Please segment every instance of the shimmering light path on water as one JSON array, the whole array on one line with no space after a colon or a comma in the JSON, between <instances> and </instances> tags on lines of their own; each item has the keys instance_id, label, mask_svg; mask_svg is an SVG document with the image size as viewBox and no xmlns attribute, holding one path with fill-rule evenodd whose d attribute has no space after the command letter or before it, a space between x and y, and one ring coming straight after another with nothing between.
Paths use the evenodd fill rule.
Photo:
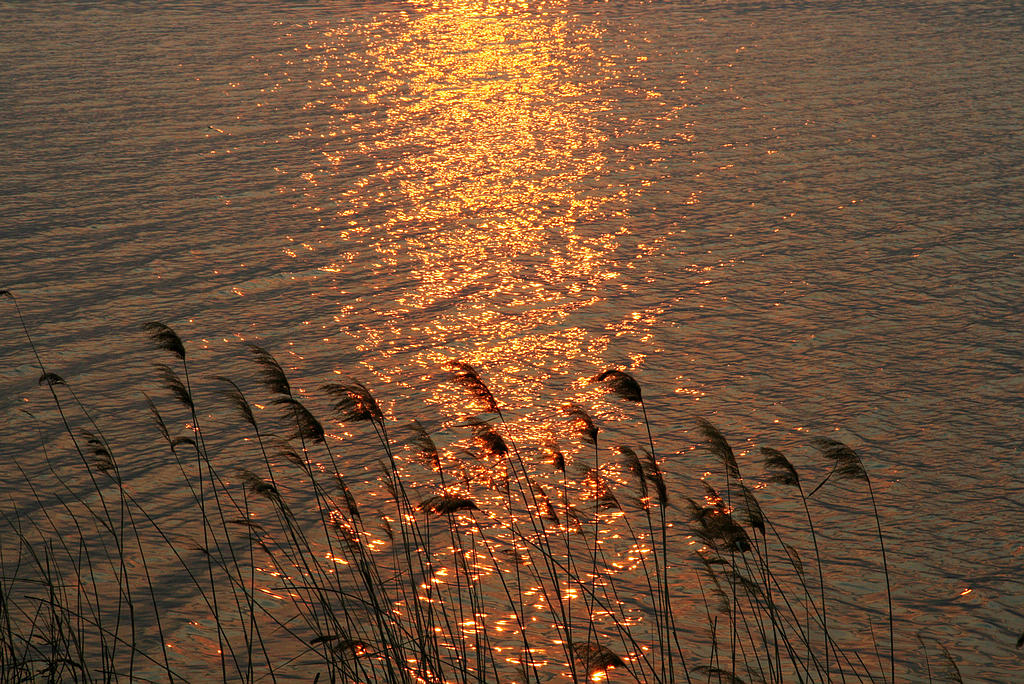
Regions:
<instances>
[{"instance_id":1,"label":"shimmering light path on water","mask_svg":"<svg viewBox=\"0 0 1024 684\"><path fill-rule=\"evenodd\" d=\"M695 417L708 416L725 432L753 473L757 446L776 446L817 474L809 438L830 435L859 449L878 488L893 570L902 678L922 679L917 632L947 644L967 681L1005 681L1022 667L1014 642L1024 625L1021 555L1022 364L1024 49L1020 8L1013 2L600 3L439 1L435 2L226 5L10 5L0 31L3 119L0 123L0 286L16 292L49 364L89 396L115 440L135 446L132 468L169 487L178 473L153 466L152 430L140 392L155 387L140 323L161 318L178 330L205 371L256 383L241 341L264 343L310 395L337 374L362 378L397 421L417 418L455 449L469 444L463 425L472 404L442 379L441 364L455 358L478 366L510 417L510 433L537 454L537 474L554 487L539 448L560 438L571 460L586 449L566 439L565 403L590 409L614 443L643 445L635 411L594 391L584 380L610 365L632 371L643 383L657 446L679 498L701 495L698 477L715 467L706 453L691 450ZM855 625L871 618L882 633L884 596L863 498L823 488L819 502L825 555L838 563L830 582ZM52 419L17 324L0 325L0 454L13 458L34 428L19 407ZM353 473L374 468L377 455L360 429L330 425ZM198 623L180 637L206 645L196 673L215 663L216 636ZM67 449L54 423L44 430L49 450ZM842 635L850 644L869 642L860 632Z\"/></svg>"}]
</instances>

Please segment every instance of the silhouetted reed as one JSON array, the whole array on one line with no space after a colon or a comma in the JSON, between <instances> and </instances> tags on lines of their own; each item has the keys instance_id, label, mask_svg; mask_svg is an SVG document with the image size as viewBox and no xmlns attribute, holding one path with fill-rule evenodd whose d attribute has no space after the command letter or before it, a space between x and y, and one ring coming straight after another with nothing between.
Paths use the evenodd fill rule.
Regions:
<instances>
[{"instance_id":1,"label":"silhouetted reed","mask_svg":"<svg viewBox=\"0 0 1024 684\"><path fill-rule=\"evenodd\" d=\"M637 682L872 681L887 659L836 642L830 627L829 597L809 501L798 469L779 450L761 448L766 474L757 482L743 477L742 458L709 420L695 418L700 443L720 464L698 492L670 496L670 482L682 464L659 457L640 383L624 370L608 369L590 379L636 411L641 447L600 444L597 422L580 405L566 407L570 438L520 446L479 370L456 360L445 365L445 380L482 412L453 420L443 434L432 434L417 421L405 421L400 431L367 386L356 380L323 384L315 395L294 391L286 369L263 347L248 345L259 403L249 401L242 381L210 374L232 424L212 430L193 358L174 329L155 321L143 327L156 349L172 357L151 376L169 400L144 398L178 483L147 483L145 496L134 489L142 484L64 378L45 368L18 308L24 334L86 480L44 455L50 478L44 482L21 468L26 493L2 511L0 545L0 681L56 680L97 681L188 680L196 665L176 644L186 619L155 587L172 586L191 594L203 615L189 617L217 643L220 680L251 682L291 677L338 682L533 682L623 677ZM867 469L855 450L824 438L812 444L832 465L826 478L865 481L874 511L889 604L889 680L895 680L895 628L882 529ZM364 431L376 440L378 470L347 468L333 426ZM798 492L807 525L776 514L757 497L766 482ZM790 537L807 531L814 555L803 560ZM173 518L154 511L177 498L187 502Z\"/></svg>"}]
</instances>

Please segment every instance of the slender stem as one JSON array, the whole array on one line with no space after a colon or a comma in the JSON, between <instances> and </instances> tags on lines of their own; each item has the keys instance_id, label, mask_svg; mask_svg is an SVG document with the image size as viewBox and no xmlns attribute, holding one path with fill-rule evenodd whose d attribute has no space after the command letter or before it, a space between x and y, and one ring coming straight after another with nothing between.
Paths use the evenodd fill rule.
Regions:
<instances>
[{"instance_id":1,"label":"slender stem","mask_svg":"<svg viewBox=\"0 0 1024 684\"><path fill-rule=\"evenodd\" d=\"M895 660L894 637L894 617L890 578L883 535L876 501L870 479L865 473L865 478L872 504L881 551L886 588L888 607L888 619L890 654L890 682L895 683Z\"/></svg>"}]
</instances>

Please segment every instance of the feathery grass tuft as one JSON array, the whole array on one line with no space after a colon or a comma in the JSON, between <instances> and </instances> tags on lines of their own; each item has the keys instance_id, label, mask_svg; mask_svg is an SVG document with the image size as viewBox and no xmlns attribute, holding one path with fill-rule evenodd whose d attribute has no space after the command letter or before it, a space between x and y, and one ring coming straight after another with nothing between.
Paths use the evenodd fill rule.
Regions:
<instances>
[{"instance_id":1,"label":"feathery grass tuft","mask_svg":"<svg viewBox=\"0 0 1024 684\"><path fill-rule=\"evenodd\" d=\"M169 390L181 404L191 410L195 408L192 396L185 384L180 377L170 366L159 364L155 366L158 375L163 382L165 388Z\"/></svg>"},{"instance_id":2,"label":"feathery grass tuft","mask_svg":"<svg viewBox=\"0 0 1024 684\"><path fill-rule=\"evenodd\" d=\"M485 421L478 420L474 420L470 422L473 430L474 438L481 453L486 458L495 458L500 459L509 455L509 447L505 440L493 427L493 426Z\"/></svg>"},{"instance_id":3,"label":"feathery grass tuft","mask_svg":"<svg viewBox=\"0 0 1024 684\"><path fill-rule=\"evenodd\" d=\"M621 657L616 654L609 648L603 645L590 642L586 643L578 643L572 645L573 656L578 664L580 671L589 677L605 673L609 668L620 667L625 668L626 664Z\"/></svg>"},{"instance_id":4,"label":"feathery grass tuft","mask_svg":"<svg viewBox=\"0 0 1024 684\"><path fill-rule=\"evenodd\" d=\"M162 322L154 321L145 324L143 328L157 348L175 354L180 360L184 361L186 357L186 353L185 348L180 338L172 329Z\"/></svg>"},{"instance_id":5,"label":"feathery grass tuft","mask_svg":"<svg viewBox=\"0 0 1024 684\"><path fill-rule=\"evenodd\" d=\"M229 386L223 393L242 420L251 426L256 428L256 420L251 406L236 383L230 379L223 376L217 376L216 379Z\"/></svg>"},{"instance_id":6,"label":"feathery grass tuft","mask_svg":"<svg viewBox=\"0 0 1024 684\"><path fill-rule=\"evenodd\" d=\"M761 447L760 451L763 457L765 466L768 470L768 477L769 481L788 486L799 486L800 482L799 475L795 468L785 456L780 452L774 449L767 447Z\"/></svg>"},{"instance_id":7,"label":"feathery grass tuft","mask_svg":"<svg viewBox=\"0 0 1024 684\"><path fill-rule=\"evenodd\" d=\"M465 510L479 510L478 506L471 499L453 494L445 494L428 498L419 504L419 509L424 512L430 512L439 515L448 515Z\"/></svg>"},{"instance_id":8,"label":"feathery grass tuft","mask_svg":"<svg viewBox=\"0 0 1024 684\"><path fill-rule=\"evenodd\" d=\"M739 468L733 450L723 435L714 425L704 418L698 418L698 430L704 439L709 451L721 461L730 477L738 479L741 477Z\"/></svg>"},{"instance_id":9,"label":"feathery grass tuft","mask_svg":"<svg viewBox=\"0 0 1024 684\"><path fill-rule=\"evenodd\" d=\"M470 394L486 412L498 414L500 410L496 400L475 369L468 363L457 361L450 361L444 365L444 369L449 372L451 381L467 390Z\"/></svg>"},{"instance_id":10,"label":"feathery grass tuft","mask_svg":"<svg viewBox=\"0 0 1024 684\"><path fill-rule=\"evenodd\" d=\"M623 371L615 369L608 369L595 376L591 381L603 384L606 390L628 401L638 403L642 403L642 395L641 388L637 381L629 374Z\"/></svg>"},{"instance_id":11,"label":"feathery grass tuft","mask_svg":"<svg viewBox=\"0 0 1024 684\"><path fill-rule=\"evenodd\" d=\"M261 378L265 386L272 392L283 395L290 396L291 390L289 382L285 373L280 365L270 352L264 348L249 342L247 346L261 372Z\"/></svg>"},{"instance_id":12,"label":"feathery grass tuft","mask_svg":"<svg viewBox=\"0 0 1024 684\"><path fill-rule=\"evenodd\" d=\"M325 439L325 431L319 420L297 399L288 396L273 399L272 404L290 407L295 420L296 428L292 435L293 439L309 440L316 443L322 443Z\"/></svg>"},{"instance_id":13,"label":"feathery grass tuft","mask_svg":"<svg viewBox=\"0 0 1024 684\"><path fill-rule=\"evenodd\" d=\"M40 377L38 381L38 385L47 385L51 387L59 385L66 385L66 381L58 374L51 372L45 372Z\"/></svg>"},{"instance_id":14,"label":"feathery grass tuft","mask_svg":"<svg viewBox=\"0 0 1024 684\"><path fill-rule=\"evenodd\" d=\"M418 420L414 420L408 425L413 434L413 444L416 448L416 457L427 464L436 471L441 471L440 455L434 441L428 432Z\"/></svg>"},{"instance_id":15,"label":"feathery grass tuft","mask_svg":"<svg viewBox=\"0 0 1024 684\"><path fill-rule=\"evenodd\" d=\"M330 384L324 385L320 388L335 401L333 408L337 417L343 421L370 421L383 422L384 416L376 401L363 383L353 381L345 384Z\"/></svg>"},{"instance_id":16,"label":"feathery grass tuft","mask_svg":"<svg viewBox=\"0 0 1024 684\"><path fill-rule=\"evenodd\" d=\"M598 433L598 429L589 414L581 407L575 404L570 404L565 409L565 413L572 427L582 438L591 443L596 443Z\"/></svg>"},{"instance_id":17,"label":"feathery grass tuft","mask_svg":"<svg viewBox=\"0 0 1024 684\"><path fill-rule=\"evenodd\" d=\"M566 467L566 460L564 455L556 443L552 442L549 442L544 445L544 451L547 455L551 464L557 472L564 472Z\"/></svg>"},{"instance_id":18,"label":"feathery grass tuft","mask_svg":"<svg viewBox=\"0 0 1024 684\"><path fill-rule=\"evenodd\" d=\"M868 477L860 457L853 449L842 443L832 439L819 437L812 440L812 444L821 454L824 458L834 461L833 473L838 477L845 479L856 479L866 481Z\"/></svg>"}]
</instances>

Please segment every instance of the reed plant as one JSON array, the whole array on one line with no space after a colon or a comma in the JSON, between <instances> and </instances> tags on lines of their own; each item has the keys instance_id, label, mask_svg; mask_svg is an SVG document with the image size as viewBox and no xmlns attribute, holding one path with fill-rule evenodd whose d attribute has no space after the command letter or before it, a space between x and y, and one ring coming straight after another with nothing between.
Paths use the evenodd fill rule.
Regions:
<instances>
[{"instance_id":1,"label":"reed plant","mask_svg":"<svg viewBox=\"0 0 1024 684\"><path fill-rule=\"evenodd\" d=\"M3 505L0 541L0 681L177 681L477 682L625 681L648 682L763 682L896 681L895 624L881 521L867 470L856 451L829 439L812 443L831 466L821 485L806 493L801 475L788 457L766 445L753 478L722 432L705 418L695 419L694 441L721 464L687 497L670 480L680 467L656 443L640 383L622 369L608 369L589 381L636 410L636 443L615 445L583 406L569 406L560 422L559 440L521 445L501 403L477 369L457 359L446 366L439 382L474 403L475 411L452 416L440 432L387 413L367 386L352 378L299 392L269 348L248 346L252 376L234 379L197 371L182 339L163 322L144 324L157 355L154 382L162 396L146 400L164 463L159 484L125 464L133 455L121 453L72 385L45 364L14 296L4 290L52 405L67 453L55 453L42 436L14 462L22 487ZM872 507L887 595L888 641L879 649L840 643L813 513L814 493L844 478L865 482ZM756 496L764 487L795 492L804 516L770 515ZM341 430L373 439L375 468L351 468ZM33 450L46 468L24 466ZM809 540L814 551L805 559L796 548ZM208 646L197 664L195 643Z\"/></svg>"}]
</instances>

